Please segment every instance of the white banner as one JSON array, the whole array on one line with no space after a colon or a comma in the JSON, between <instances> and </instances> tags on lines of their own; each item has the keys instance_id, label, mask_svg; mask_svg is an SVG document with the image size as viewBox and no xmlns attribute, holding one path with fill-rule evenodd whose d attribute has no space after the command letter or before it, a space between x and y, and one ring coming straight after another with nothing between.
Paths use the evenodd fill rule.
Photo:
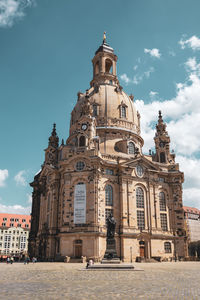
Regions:
<instances>
[{"instance_id":1,"label":"white banner","mask_svg":"<svg viewBox=\"0 0 200 300\"><path fill-rule=\"evenodd\" d=\"M84 184L79 184L75 186L74 203L74 224L79 224L86 223L86 185Z\"/></svg>"}]
</instances>

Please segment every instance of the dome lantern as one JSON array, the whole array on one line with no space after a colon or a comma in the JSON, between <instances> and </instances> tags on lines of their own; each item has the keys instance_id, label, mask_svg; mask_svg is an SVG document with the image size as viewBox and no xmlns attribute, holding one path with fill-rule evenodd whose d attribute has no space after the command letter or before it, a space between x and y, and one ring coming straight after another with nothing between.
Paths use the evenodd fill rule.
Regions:
<instances>
[{"instance_id":1,"label":"dome lantern","mask_svg":"<svg viewBox=\"0 0 200 300\"><path fill-rule=\"evenodd\" d=\"M117 78L116 69L117 57L114 53L114 52L113 48L109 46L109 45L106 41L106 36L104 31L104 35L102 43L95 53L95 55L92 61L93 65L93 79L90 83L91 87L95 85L96 84L106 84L104 83L115 85L119 85L119 82Z\"/></svg>"}]
</instances>

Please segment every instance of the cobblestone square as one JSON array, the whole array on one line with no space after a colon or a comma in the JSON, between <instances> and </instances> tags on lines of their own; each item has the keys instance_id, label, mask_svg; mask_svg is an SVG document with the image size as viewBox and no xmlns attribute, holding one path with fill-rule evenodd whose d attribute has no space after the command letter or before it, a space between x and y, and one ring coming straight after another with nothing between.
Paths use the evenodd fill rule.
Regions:
<instances>
[{"instance_id":1,"label":"cobblestone square","mask_svg":"<svg viewBox=\"0 0 200 300\"><path fill-rule=\"evenodd\" d=\"M24 265L23 263L15 263L12 265L0 264L0 299L63 299L123 299L200 299L200 288L199 284L200 272L200 262L173 262L171 263L134 263L135 268L144 270L142 271L124 271L108 270L104 271L84 270L85 264L46 263L40 263Z\"/></svg>"}]
</instances>

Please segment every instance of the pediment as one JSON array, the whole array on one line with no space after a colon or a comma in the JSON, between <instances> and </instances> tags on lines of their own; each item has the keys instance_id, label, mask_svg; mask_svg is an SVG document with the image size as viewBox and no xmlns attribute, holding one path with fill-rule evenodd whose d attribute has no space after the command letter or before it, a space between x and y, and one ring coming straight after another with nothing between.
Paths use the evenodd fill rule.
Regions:
<instances>
[{"instance_id":1,"label":"pediment","mask_svg":"<svg viewBox=\"0 0 200 300\"><path fill-rule=\"evenodd\" d=\"M161 171L160 167L156 164L155 163L150 161L146 158L144 156L140 156L135 158L127 162L126 162L119 164L123 167L135 168L138 164L142 165L144 168L155 171Z\"/></svg>"},{"instance_id":2,"label":"pediment","mask_svg":"<svg viewBox=\"0 0 200 300\"><path fill-rule=\"evenodd\" d=\"M50 164L49 166L49 164L45 164L43 168L42 169L41 174L40 172L40 177L47 176L49 174L55 173L57 170L54 166Z\"/></svg>"}]
</instances>

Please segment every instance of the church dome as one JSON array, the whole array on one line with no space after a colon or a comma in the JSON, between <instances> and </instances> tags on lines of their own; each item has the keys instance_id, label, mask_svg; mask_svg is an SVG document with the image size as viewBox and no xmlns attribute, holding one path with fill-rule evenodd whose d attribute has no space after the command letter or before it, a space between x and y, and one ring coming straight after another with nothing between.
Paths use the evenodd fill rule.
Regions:
<instances>
[{"instance_id":1,"label":"church dome","mask_svg":"<svg viewBox=\"0 0 200 300\"><path fill-rule=\"evenodd\" d=\"M139 136L140 134L140 116L135 107L133 101L133 95L128 96L123 90L119 83L116 72L116 67L117 57L114 53L114 51L106 42L105 37L102 44L98 49L92 61L93 65L93 80L90 82L91 88L84 93L78 93L78 99L71 115L71 122L70 135L74 132L75 123L79 120L83 114L83 107L85 102L88 101L91 108L92 115L96 120L96 125L99 130L104 128L109 129L124 130Z\"/></svg>"}]
</instances>

